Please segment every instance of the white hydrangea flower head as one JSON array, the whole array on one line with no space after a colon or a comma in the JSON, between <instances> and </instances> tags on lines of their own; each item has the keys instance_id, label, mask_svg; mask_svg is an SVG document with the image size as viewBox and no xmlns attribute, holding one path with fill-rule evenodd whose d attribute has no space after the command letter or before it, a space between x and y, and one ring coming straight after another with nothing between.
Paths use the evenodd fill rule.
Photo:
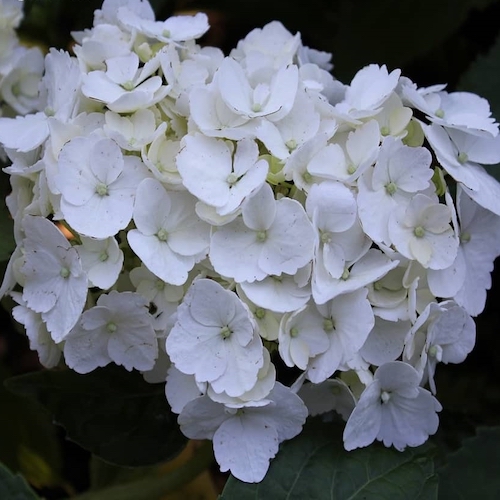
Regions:
<instances>
[{"instance_id":1,"label":"white hydrangea flower head","mask_svg":"<svg viewBox=\"0 0 500 500\"><path fill-rule=\"evenodd\" d=\"M112 363L139 372L147 383L165 383L165 395L186 437L212 440L219 467L246 482L261 482L281 442L298 435L308 414L332 418L332 409L347 421L343 440L348 451L378 441L399 450L424 443L438 428L435 376L438 363L461 363L475 345L474 319L484 308L494 260L500 253L500 185L483 167L500 163L500 134L487 101L469 92L446 92L443 84L420 89L397 70L373 63L359 70L347 86L330 74L331 55L303 46L300 33L292 34L277 20L250 32L226 57L221 49L197 44L208 29L208 15L201 13L158 20L147 0L104 0L90 28L74 34L76 57L52 47L45 56L20 44L15 31L23 11L18 0L0 0L0 152L13 189L5 201L13 221L15 246L0 288L0 297L10 293L16 303L12 315L24 326L31 345L46 368L64 363L80 374ZM293 369L295 381L289 389L277 381Z\"/></svg>"}]
</instances>

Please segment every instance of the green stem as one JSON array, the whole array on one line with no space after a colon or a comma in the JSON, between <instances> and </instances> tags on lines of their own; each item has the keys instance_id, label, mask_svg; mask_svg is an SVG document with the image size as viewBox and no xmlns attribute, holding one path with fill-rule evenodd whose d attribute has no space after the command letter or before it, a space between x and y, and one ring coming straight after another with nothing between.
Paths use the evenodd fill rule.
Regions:
<instances>
[{"instance_id":1,"label":"green stem","mask_svg":"<svg viewBox=\"0 0 500 500\"><path fill-rule=\"evenodd\" d=\"M214 460L211 441L205 441L195 452L194 454L186 463L169 473L161 476L144 478L140 480L85 493L72 498L72 500L156 500L188 483L209 467Z\"/></svg>"}]
</instances>

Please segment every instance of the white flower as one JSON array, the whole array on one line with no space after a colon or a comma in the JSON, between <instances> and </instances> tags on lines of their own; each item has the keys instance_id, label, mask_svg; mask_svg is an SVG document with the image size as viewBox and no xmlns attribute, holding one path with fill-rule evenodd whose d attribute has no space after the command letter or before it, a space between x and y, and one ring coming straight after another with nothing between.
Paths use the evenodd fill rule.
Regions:
<instances>
[{"instance_id":1,"label":"white flower","mask_svg":"<svg viewBox=\"0 0 500 500\"><path fill-rule=\"evenodd\" d=\"M133 369L144 371L152 369L158 354L158 346L151 316L148 311L148 302L137 293L112 291L99 297L96 306L84 312L79 322L66 338L64 346L64 356L68 366L79 373L87 373L100 366L105 366L111 362L122 366L129 371Z\"/></svg>"},{"instance_id":2,"label":"white flower","mask_svg":"<svg viewBox=\"0 0 500 500\"><path fill-rule=\"evenodd\" d=\"M84 307L87 296L87 277L82 268L82 264L77 251L53 223L42 217L26 216L23 221L23 226L26 236L23 241L24 253L24 263L21 268L21 272L24 278L24 286L22 298L30 309L41 314L54 341L59 342L64 339L79 319Z\"/></svg>"},{"instance_id":3,"label":"white flower","mask_svg":"<svg viewBox=\"0 0 500 500\"><path fill-rule=\"evenodd\" d=\"M185 374L194 374L197 382L209 382L216 392L225 392L230 396L239 396L251 389L257 381L259 369L263 366L262 344L251 314L246 307L234 293L226 290L213 280L199 279L193 282L177 312L177 321L167 338L167 351L176 367Z\"/></svg>"},{"instance_id":4,"label":"white flower","mask_svg":"<svg viewBox=\"0 0 500 500\"><path fill-rule=\"evenodd\" d=\"M284 66L273 73L270 81L259 81L251 82L239 63L228 56L221 64L214 78L217 83L223 100L232 111L247 118L265 117L272 121L277 121L285 117L290 111L293 105L298 86L298 68L294 65Z\"/></svg>"},{"instance_id":5,"label":"white flower","mask_svg":"<svg viewBox=\"0 0 500 500\"><path fill-rule=\"evenodd\" d=\"M308 409L310 416L314 416L335 410L346 422L354 408L356 400L352 392L346 383L339 379L328 379L318 384L312 383L304 383L297 392L298 396L303 400Z\"/></svg>"},{"instance_id":6,"label":"white flower","mask_svg":"<svg viewBox=\"0 0 500 500\"><path fill-rule=\"evenodd\" d=\"M210 246L210 259L216 271L225 276L232 277L238 282L246 281L251 282L264 279L267 275L294 274L297 270L310 262L312 258L314 241L314 230L302 206L297 201L285 198L275 201L271 187L265 183L259 191L243 203L242 216L220 228L213 234Z\"/></svg>"},{"instance_id":7,"label":"white flower","mask_svg":"<svg viewBox=\"0 0 500 500\"><path fill-rule=\"evenodd\" d=\"M399 138L387 137L383 142L374 168L366 171L361 175L358 185L359 193L357 198L359 214L365 233L377 243L391 244L388 228L389 218L394 211L406 208L415 193L429 190L433 171L430 167L431 161L431 155L427 149L422 147L418 148L405 146Z\"/></svg>"},{"instance_id":8,"label":"white flower","mask_svg":"<svg viewBox=\"0 0 500 500\"><path fill-rule=\"evenodd\" d=\"M406 79L402 87L402 96L415 107L426 114L428 119L438 125L463 131L469 134L483 137L490 136L498 136L498 125L492 117L490 107L487 100L475 94L468 92L455 92L449 93L443 90L445 85L437 85L427 88L417 89L415 84Z\"/></svg>"},{"instance_id":9,"label":"white flower","mask_svg":"<svg viewBox=\"0 0 500 500\"><path fill-rule=\"evenodd\" d=\"M136 291L147 299L149 303L150 312L154 319L154 324L155 330L168 333L175 322L177 308L184 295L184 288L167 283L156 276L142 263L140 267L132 269L129 274L130 281L136 287Z\"/></svg>"},{"instance_id":10,"label":"white flower","mask_svg":"<svg viewBox=\"0 0 500 500\"><path fill-rule=\"evenodd\" d=\"M149 174L139 158L132 156L124 156L115 142L109 139L102 138L96 133L86 137L76 137L64 146L59 156L59 172L56 177L56 183L62 195L61 210L64 217L73 228L84 235L97 238L104 238L115 235L118 231L125 228L131 220L134 202L135 192L140 181Z\"/></svg>"},{"instance_id":11,"label":"white flower","mask_svg":"<svg viewBox=\"0 0 500 500\"><path fill-rule=\"evenodd\" d=\"M395 89L398 82L401 71L396 69L389 73L385 65L379 66L375 64L370 64L357 72L346 90L344 102L336 105L336 110L354 119L363 118L375 115L383 104Z\"/></svg>"},{"instance_id":12,"label":"white flower","mask_svg":"<svg viewBox=\"0 0 500 500\"><path fill-rule=\"evenodd\" d=\"M274 275L269 275L260 281L246 282L242 282L238 284L238 288L244 291L248 298L261 308L268 309L276 313L292 312L301 308L308 302L311 296L311 289L309 284L310 270L310 264L300 269L293 275L286 274Z\"/></svg>"},{"instance_id":13,"label":"white flower","mask_svg":"<svg viewBox=\"0 0 500 500\"><path fill-rule=\"evenodd\" d=\"M112 111L119 113L129 113L154 105L168 94L169 86L164 85L160 76L151 76L158 68L160 59L147 62L143 67L139 68L139 57L133 52L124 56L114 57L106 60L107 71L97 70L83 76L82 92L86 97L103 102Z\"/></svg>"},{"instance_id":14,"label":"white flower","mask_svg":"<svg viewBox=\"0 0 500 500\"><path fill-rule=\"evenodd\" d=\"M123 266L124 258L123 252L119 247L116 239L112 237L100 240L81 236L82 245L75 246L80 256L83 267L88 277L91 286L96 286L102 289L109 289L114 285L118 278Z\"/></svg>"},{"instance_id":15,"label":"white flower","mask_svg":"<svg viewBox=\"0 0 500 500\"><path fill-rule=\"evenodd\" d=\"M439 161L444 168L456 181L460 183L469 196L480 205L500 216L500 204L498 200L500 196L500 184L492 178L480 164L494 164L500 162L500 134L495 137L470 135L460 130L447 130L435 124L428 126L423 125L424 132Z\"/></svg>"},{"instance_id":16,"label":"white flower","mask_svg":"<svg viewBox=\"0 0 500 500\"><path fill-rule=\"evenodd\" d=\"M237 409L230 409L203 396L193 400L184 407L178 419L182 432L191 439L213 439L215 457L222 471L229 471L240 480L247 482L260 482L264 477L268 469L270 460L276 455L280 443L299 434L307 416L307 409L301 399L288 388L277 382L268 397L269 403L264 406L247 406Z\"/></svg>"},{"instance_id":17,"label":"white flower","mask_svg":"<svg viewBox=\"0 0 500 500\"><path fill-rule=\"evenodd\" d=\"M133 216L137 229L130 230L127 234L128 241L132 249L141 259L150 271L166 282L175 285L181 285L187 280L188 272L193 268L194 264L205 256L208 249L210 226L199 219L194 210L195 199L185 192L167 192L163 187L160 182L154 179L145 179L138 185Z\"/></svg>"},{"instance_id":18,"label":"white flower","mask_svg":"<svg viewBox=\"0 0 500 500\"><path fill-rule=\"evenodd\" d=\"M402 206L391 214L389 221L389 236L398 251L407 258L417 260L424 268L437 269L445 269L453 263L457 255L458 241L450 224L451 220L451 212L448 206L438 203L437 197L430 197L423 194L416 194L411 200L407 207Z\"/></svg>"},{"instance_id":19,"label":"white flower","mask_svg":"<svg viewBox=\"0 0 500 500\"><path fill-rule=\"evenodd\" d=\"M117 17L121 24L131 30L136 30L149 38L153 38L165 43L186 41L196 39L202 36L209 28L207 15L200 12L193 16L173 16L164 21L154 21L143 17L126 8L119 8Z\"/></svg>"},{"instance_id":20,"label":"white flower","mask_svg":"<svg viewBox=\"0 0 500 500\"><path fill-rule=\"evenodd\" d=\"M348 361L356 355L365 342L374 325L374 314L366 297L367 289L361 289L354 292L341 295L323 305L316 306L319 313L322 317L321 328L328 335L329 343L326 350L311 359L307 368L307 378L316 384L328 379L337 369L343 369Z\"/></svg>"},{"instance_id":21,"label":"white flower","mask_svg":"<svg viewBox=\"0 0 500 500\"><path fill-rule=\"evenodd\" d=\"M30 348L38 353L39 360L42 365L47 368L52 368L58 365L62 352L61 345L56 344L52 338L46 324L41 315L28 308L20 293L12 291L11 295L17 304L12 310L12 314L15 320L24 325L26 333L29 339Z\"/></svg>"},{"instance_id":22,"label":"white flower","mask_svg":"<svg viewBox=\"0 0 500 500\"><path fill-rule=\"evenodd\" d=\"M238 209L245 198L262 186L265 181L268 170L267 161L258 159L258 146L253 140L245 139L238 142L234 154L226 142L216 139L208 138L199 134L194 136L185 136L184 145L177 157L177 166L184 185L192 194L205 203L215 207L218 214L224 216Z\"/></svg>"},{"instance_id":23,"label":"white flower","mask_svg":"<svg viewBox=\"0 0 500 500\"><path fill-rule=\"evenodd\" d=\"M428 381L432 392L436 393L436 387L434 381L434 373L438 362L449 363L462 363L475 345L475 323L465 310L453 301L445 301L438 304L434 302L429 304L416 321L406 339L405 359L414 366L422 377L422 383Z\"/></svg>"},{"instance_id":24,"label":"white flower","mask_svg":"<svg viewBox=\"0 0 500 500\"><path fill-rule=\"evenodd\" d=\"M375 440L382 441L385 446L393 446L400 451L404 450L406 446L415 447L424 443L428 437L436 432L438 427L438 417L436 413L442 409L438 401L425 389L419 386L420 378L419 374L411 365L398 361L393 361L380 366L375 373L373 382L363 392L345 427L343 436L345 449L349 451L356 448L368 446Z\"/></svg>"},{"instance_id":25,"label":"white flower","mask_svg":"<svg viewBox=\"0 0 500 500\"><path fill-rule=\"evenodd\" d=\"M476 316L483 311L486 300L486 292L491 286L492 281L491 274L494 260L500 253L500 217L473 202L470 197L457 186L457 208L460 219L460 245L458 251L463 257L465 269L465 276L462 286L453 298L460 305L466 309L469 314Z\"/></svg>"},{"instance_id":26,"label":"white flower","mask_svg":"<svg viewBox=\"0 0 500 500\"><path fill-rule=\"evenodd\" d=\"M318 311L314 305L309 305L301 308L292 313L288 313L283 316L280 323L278 343L278 347L280 355L286 365L290 367L296 366L303 370L307 368L310 359L326 351L330 344L329 338L325 326L325 319Z\"/></svg>"}]
</instances>

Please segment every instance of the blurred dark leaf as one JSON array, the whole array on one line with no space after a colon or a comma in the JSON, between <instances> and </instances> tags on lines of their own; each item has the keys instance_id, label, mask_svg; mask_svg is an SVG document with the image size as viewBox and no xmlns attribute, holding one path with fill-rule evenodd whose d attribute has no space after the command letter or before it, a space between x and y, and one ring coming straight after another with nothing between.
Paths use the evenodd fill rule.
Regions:
<instances>
[{"instance_id":1,"label":"blurred dark leaf","mask_svg":"<svg viewBox=\"0 0 500 500\"><path fill-rule=\"evenodd\" d=\"M4 500L36 500L39 498L28 485L23 477L18 474L14 475L4 466L0 463L0 498Z\"/></svg>"},{"instance_id":2,"label":"blurred dark leaf","mask_svg":"<svg viewBox=\"0 0 500 500\"><path fill-rule=\"evenodd\" d=\"M439 500L467 500L471 499L492 500L497 499L500 491L500 427L494 428L479 428L476 436L465 440L461 449L449 456L447 465L439 470L440 483L439 488Z\"/></svg>"},{"instance_id":3,"label":"blurred dark leaf","mask_svg":"<svg viewBox=\"0 0 500 500\"><path fill-rule=\"evenodd\" d=\"M363 0L310 0L306 3L291 4L286 0L249 0L236 2L232 0L200 0L187 3L196 6L218 9L229 16L227 27L229 40L226 49L230 49L249 30L263 25L273 20L279 20L292 32L300 31L305 44L317 49L333 53L334 71L336 77L347 84L359 69L370 63L387 64L390 69L405 66L417 58L427 54L432 57L434 49L442 44L460 28L472 11L484 9L496 0L445 0L438 2L431 0L422 0L418 2L402 2L398 0L378 0L374 3Z\"/></svg>"},{"instance_id":4,"label":"blurred dark leaf","mask_svg":"<svg viewBox=\"0 0 500 500\"><path fill-rule=\"evenodd\" d=\"M479 56L470 66L468 70L461 78L458 85L459 89L466 91L473 92L487 99L490 103L493 116L500 121L500 37L499 35L494 44L486 55Z\"/></svg>"},{"instance_id":5,"label":"blurred dark leaf","mask_svg":"<svg viewBox=\"0 0 500 500\"><path fill-rule=\"evenodd\" d=\"M58 486L62 483L61 476L62 462L60 444L56 434L56 429L53 425L49 413L35 401L13 394L3 387L6 371L5 367L0 367L0 461L6 464L11 470L20 472L37 488ZM8 498L0 495L1 499Z\"/></svg>"},{"instance_id":6,"label":"blurred dark leaf","mask_svg":"<svg viewBox=\"0 0 500 500\"><path fill-rule=\"evenodd\" d=\"M80 375L70 370L58 371L44 371L20 376L9 379L6 384L9 389L16 393L32 396L53 413L55 421L66 429L68 438L104 460L119 465L130 467L152 465L173 458L184 448L187 439L180 432L175 416L170 410L164 394L164 384L148 384L138 372L131 373L114 365L102 369L98 369L86 375Z\"/></svg>"}]
</instances>

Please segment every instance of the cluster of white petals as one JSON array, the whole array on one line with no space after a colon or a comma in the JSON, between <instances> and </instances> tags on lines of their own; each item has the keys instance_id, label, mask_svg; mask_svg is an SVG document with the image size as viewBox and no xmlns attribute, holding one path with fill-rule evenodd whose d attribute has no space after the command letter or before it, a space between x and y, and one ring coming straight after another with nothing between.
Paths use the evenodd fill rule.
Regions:
<instances>
[{"instance_id":1,"label":"cluster of white petals","mask_svg":"<svg viewBox=\"0 0 500 500\"><path fill-rule=\"evenodd\" d=\"M0 0L0 116L20 116L43 109L44 100L39 91L39 87L44 71L44 57L42 51L36 47L26 47L20 42L16 31L23 17L23 3L18 0ZM0 159L4 158L5 154L0 143Z\"/></svg>"},{"instance_id":2,"label":"cluster of white petals","mask_svg":"<svg viewBox=\"0 0 500 500\"><path fill-rule=\"evenodd\" d=\"M24 325L32 348L37 350L42 364L50 368L62 363L81 374L112 363L141 372L148 382L166 382L165 394L186 437L212 440L219 467L246 482L261 482L281 442L299 434L308 416L335 411L346 421L344 443L347 451L378 440L399 450L424 443L437 430L440 407L434 376L439 363L461 363L475 344L475 317L484 309L494 259L500 254L500 185L483 167L500 162L500 134L486 100L468 92L447 92L443 85L420 89L397 70L373 64L361 69L347 85L331 76L330 55L309 48L276 21L249 33L227 57L215 47L202 47L196 42L208 29L208 17L202 13L157 21L147 0L104 0L91 29L75 34L74 55L51 49L44 59L36 49L21 48L14 37L22 4L13 0L0 0L0 144L7 152L12 190L7 199L17 246L8 265L0 292L15 299L14 318ZM287 366L287 387L279 367Z\"/></svg>"}]
</instances>

